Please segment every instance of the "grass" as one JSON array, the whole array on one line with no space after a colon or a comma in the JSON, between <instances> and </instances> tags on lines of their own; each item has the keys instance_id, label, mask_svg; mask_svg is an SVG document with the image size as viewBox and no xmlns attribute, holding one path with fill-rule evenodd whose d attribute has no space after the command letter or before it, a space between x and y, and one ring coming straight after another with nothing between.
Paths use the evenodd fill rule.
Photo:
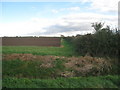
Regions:
<instances>
[{"instance_id":1,"label":"grass","mask_svg":"<svg viewBox=\"0 0 120 90\"><path fill-rule=\"evenodd\" d=\"M51 78L55 78L59 76L59 74L58 76L59 72L66 70L65 69L63 65L64 60L63 62L63 60L56 59L53 63L53 64L55 66L51 67L48 68L40 66L44 63L39 60L33 61L29 60L31 61L14 60L4 60L2 63L3 69L2 71L4 72L2 74L4 79L4 77L17 77L21 78L25 77L30 78L39 78L43 79L44 77L44 79Z\"/></svg>"},{"instance_id":2,"label":"grass","mask_svg":"<svg viewBox=\"0 0 120 90\"><path fill-rule=\"evenodd\" d=\"M2 53L5 54L20 53L29 53L35 55L48 55L63 56L73 56L74 54L74 50L73 45L69 42L66 41L62 39L61 41L61 45L65 46L63 47L46 47L32 46L3 46L2 49Z\"/></svg>"},{"instance_id":3,"label":"grass","mask_svg":"<svg viewBox=\"0 0 120 90\"><path fill-rule=\"evenodd\" d=\"M79 77L65 78L49 79L33 79L21 78L17 78L7 77L3 79L3 88L119 88L120 86L119 84L120 80L117 78L120 78L120 75L119 77L117 76L113 76L109 75L107 76L91 77Z\"/></svg>"},{"instance_id":4,"label":"grass","mask_svg":"<svg viewBox=\"0 0 120 90\"><path fill-rule=\"evenodd\" d=\"M119 81L120 76L115 75L99 76L90 76L84 77L78 76L80 77L74 77L64 78L59 76L59 72L62 71L66 71L66 69L63 65L63 63L66 61L57 59L52 63L56 66L50 68L40 67L41 64L43 64L42 62L38 60L36 61L28 60L30 61L14 60L4 60L2 64L3 68L3 76L2 87L5 88L118 88L120 87L119 82L120 84L120 79Z\"/></svg>"}]
</instances>

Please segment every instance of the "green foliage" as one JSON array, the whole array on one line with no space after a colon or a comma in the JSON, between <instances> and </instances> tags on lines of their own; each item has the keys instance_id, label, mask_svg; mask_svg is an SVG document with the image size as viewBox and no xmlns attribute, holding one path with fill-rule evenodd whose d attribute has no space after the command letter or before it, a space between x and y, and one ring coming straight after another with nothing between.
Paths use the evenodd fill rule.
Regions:
<instances>
[{"instance_id":1,"label":"green foliage","mask_svg":"<svg viewBox=\"0 0 120 90\"><path fill-rule=\"evenodd\" d=\"M87 34L87 35L76 37L73 42L75 45L74 44L75 48L76 54L79 54L84 55L89 52L90 54L95 47L92 45L94 42L94 38L91 34Z\"/></svg>"},{"instance_id":2,"label":"green foliage","mask_svg":"<svg viewBox=\"0 0 120 90\"><path fill-rule=\"evenodd\" d=\"M66 37L63 37L63 40L67 41L67 42L71 43L74 37L68 37L70 36Z\"/></svg>"},{"instance_id":3,"label":"green foliage","mask_svg":"<svg viewBox=\"0 0 120 90\"><path fill-rule=\"evenodd\" d=\"M103 26L103 24L101 23L94 23L96 24L91 25L97 28L95 28L96 30L97 31L93 34L89 34L81 36L76 37L78 36L76 36L73 41L75 45L75 51L79 54L86 55L84 54L88 53L93 56L105 57L109 56L110 57L118 57L119 53L119 49L120 47L119 43L120 35L117 31L116 32L112 32L115 31L114 29L113 31L109 29L111 28L108 25L106 28L102 28Z\"/></svg>"},{"instance_id":4,"label":"green foliage","mask_svg":"<svg viewBox=\"0 0 120 90\"><path fill-rule=\"evenodd\" d=\"M2 75L3 73L3 78L5 77L9 77L7 76L22 78L20 77L35 78L54 78L58 77L59 73L60 72L65 70L64 65L63 67L63 62L65 61L58 59L54 61L53 66L55 67L48 67L50 68L42 67L42 63L43 64L40 60L31 61L33 60L26 61L18 60L4 60L2 64L4 65L2 65L3 67L3 71Z\"/></svg>"},{"instance_id":5,"label":"green foliage","mask_svg":"<svg viewBox=\"0 0 120 90\"><path fill-rule=\"evenodd\" d=\"M61 70L64 70L65 68L65 66L63 65L65 61L60 59L57 59L53 62L55 66L54 68Z\"/></svg>"},{"instance_id":6,"label":"green foliage","mask_svg":"<svg viewBox=\"0 0 120 90\"><path fill-rule=\"evenodd\" d=\"M30 78L35 77L39 77L40 74L42 70L41 71L41 67L40 70L38 66L42 65L41 64L41 62L37 61L29 61L15 60L12 60L8 61L3 61L2 65L3 63L2 67L3 65L3 77L8 76L10 76L15 77L13 76L18 77L29 77Z\"/></svg>"},{"instance_id":7,"label":"green foliage","mask_svg":"<svg viewBox=\"0 0 120 90\"><path fill-rule=\"evenodd\" d=\"M100 22L100 23L95 22L97 23L92 23L92 27L96 30L96 32L100 31L103 27L104 25L105 24Z\"/></svg>"},{"instance_id":8,"label":"green foliage","mask_svg":"<svg viewBox=\"0 0 120 90\"><path fill-rule=\"evenodd\" d=\"M65 78L49 79L32 79L22 78L18 79L20 78L15 78L7 77L3 79L3 88L6 88L4 87L9 88L118 88L120 87L119 85L120 79L119 81L120 76L112 76L108 75L108 76L91 77L79 77Z\"/></svg>"}]
</instances>

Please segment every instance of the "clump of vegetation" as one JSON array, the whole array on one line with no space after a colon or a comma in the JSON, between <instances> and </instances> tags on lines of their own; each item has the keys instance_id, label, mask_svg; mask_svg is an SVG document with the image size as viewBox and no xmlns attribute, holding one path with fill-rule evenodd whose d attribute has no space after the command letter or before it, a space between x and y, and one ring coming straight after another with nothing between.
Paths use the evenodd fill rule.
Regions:
<instances>
[{"instance_id":1,"label":"clump of vegetation","mask_svg":"<svg viewBox=\"0 0 120 90\"><path fill-rule=\"evenodd\" d=\"M107 28L103 28L103 25L105 24L99 23L93 23L92 25L94 28L96 32L93 34L89 34L81 36L77 36L77 37L73 39L73 41L75 45L75 47L77 54L79 54L86 55L84 54L88 53L92 56L107 57L105 56L114 57L118 57L119 53L119 49L120 47L119 43L120 35L117 29L116 28L116 32L115 30L111 30L110 27L110 26L105 27Z\"/></svg>"},{"instance_id":2,"label":"clump of vegetation","mask_svg":"<svg viewBox=\"0 0 120 90\"><path fill-rule=\"evenodd\" d=\"M93 75L95 76L111 74L112 70L112 65L110 61L103 58L91 57L92 56L76 57L69 57L53 56L43 56L26 54L20 54L21 57L21 55L25 56L21 58L20 59L19 54L13 54L9 55L4 55L3 62L3 78L7 76L16 77L37 78L49 78L66 77L71 77L88 76ZM27 56L31 56L35 58L27 58ZM13 59L13 57L16 57L16 55L18 59ZM8 59L10 60L7 60Z\"/></svg>"},{"instance_id":3,"label":"clump of vegetation","mask_svg":"<svg viewBox=\"0 0 120 90\"><path fill-rule=\"evenodd\" d=\"M63 60L56 59L54 60L50 59L52 60L45 59L47 60L4 60L3 63L3 78L8 76L22 78L20 77L33 78L54 78L58 77L60 72L63 71L64 71Z\"/></svg>"}]
</instances>

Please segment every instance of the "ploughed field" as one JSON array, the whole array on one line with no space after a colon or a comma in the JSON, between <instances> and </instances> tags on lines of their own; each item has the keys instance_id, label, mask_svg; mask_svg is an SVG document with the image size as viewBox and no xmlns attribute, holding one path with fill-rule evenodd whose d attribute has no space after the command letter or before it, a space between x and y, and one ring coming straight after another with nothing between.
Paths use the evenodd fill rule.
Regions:
<instances>
[{"instance_id":1,"label":"ploughed field","mask_svg":"<svg viewBox=\"0 0 120 90\"><path fill-rule=\"evenodd\" d=\"M2 54L3 79L3 88L7 87L8 88L118 88L119 86L119 76L112 74L112 72L115 72L112 61L110 58L103 58L87 56L76 55L74 51L74 47L71 43L64 40L62 40L62 46L60 47L40 47L36 46L32 47L22 46L3 46L2 49L3 49Z\"/></svg>"}]
</instances>

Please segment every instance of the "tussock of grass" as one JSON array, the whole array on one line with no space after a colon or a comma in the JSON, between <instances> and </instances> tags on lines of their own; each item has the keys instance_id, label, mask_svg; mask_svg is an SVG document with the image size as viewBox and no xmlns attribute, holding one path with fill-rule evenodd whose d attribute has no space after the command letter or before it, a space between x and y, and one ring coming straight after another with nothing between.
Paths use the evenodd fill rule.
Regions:
<instances>
[{"instance_id":1,"label":"tussock of grass","mask_svg":"<svg viewBox=\"0 0 120 90\"><path fill-rule=\"evenodd\" d=\"M65 78L49 79L35 79L19 78L21 79L15 78L7 77L3 79L3 87L12 88L118 88L119 86L120 79L119 81L120 75L119 77L117 76L112 76L108 75L108 76L90 77L81 77Z\"/></svg>"}]
</instances>

